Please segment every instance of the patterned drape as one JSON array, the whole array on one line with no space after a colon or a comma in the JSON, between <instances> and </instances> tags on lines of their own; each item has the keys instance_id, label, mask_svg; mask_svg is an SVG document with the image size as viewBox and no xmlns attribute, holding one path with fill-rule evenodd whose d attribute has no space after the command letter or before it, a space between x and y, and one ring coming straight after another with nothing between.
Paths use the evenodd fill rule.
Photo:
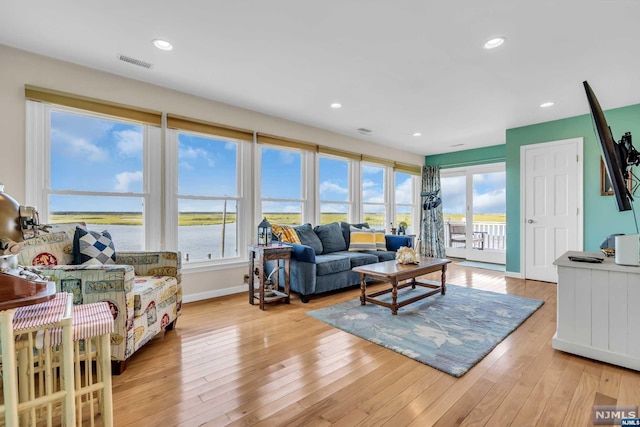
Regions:
<instances>
[{"instance_id":1,"label":"patterned drape","mask_svg":"<svg viewBox=\"0 0 640 427\"><path fill-rule=\"evenodd\" d=\"M445 258L444 237L444 231L442 203L425 203L425 201L433 201L437 198L441 198L440 187L440 166L425 166L422 170L422 202L423 206L421 216L420 245L420 251L421 255L430 257ZM426 196L429 192L433 197Z\"/></svg>"}]
</instances>

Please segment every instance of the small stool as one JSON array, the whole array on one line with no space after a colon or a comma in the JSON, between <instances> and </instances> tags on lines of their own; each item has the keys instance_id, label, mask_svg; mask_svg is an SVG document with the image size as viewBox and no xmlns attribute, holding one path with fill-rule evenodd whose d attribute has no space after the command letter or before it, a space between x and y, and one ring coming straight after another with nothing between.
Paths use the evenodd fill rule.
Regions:
<instances>
[{"instance_id":1,"label":"small stool","mask_svg":"<svg viewBox=\"0 0 640 427\"><path fill-rule=\"evenodd\" d=\"M113 411L110 346L110 336L114 331L114 321L107 301L73 306L73 346L76 418L78 425L83 425L83 407L88 405L90 418L90 425L94 426L95 413L96 393L102 419L102 426L107 427L113 426ZM58 329L52 333L52 345L59 343L62 330ZM93 361L96 361L96 369L94 373Z\"/></svg>"},{"instance_id":2,"label":"small stool","mask_svg":"<svg viewBox=\"0 0 640 427\"><path fill-rule=\"evenodd\" d=\"M58 293L48 302L19 307L15 311L12 323L17 355L17 385L10 392L18 395L13 397L18 403L18 415L22 423L32 425L45 422L49 424L54 423L54 417L59 417L62 424L70 426L75 425L75 403L73 375L72 328L72 295L65 293ZM6 358L16 357L3 351L3 365ZM56 345L52 344L52 335L55 335ZM62 403L63 411L59 410Z\"/></svg>"}]
</instances>

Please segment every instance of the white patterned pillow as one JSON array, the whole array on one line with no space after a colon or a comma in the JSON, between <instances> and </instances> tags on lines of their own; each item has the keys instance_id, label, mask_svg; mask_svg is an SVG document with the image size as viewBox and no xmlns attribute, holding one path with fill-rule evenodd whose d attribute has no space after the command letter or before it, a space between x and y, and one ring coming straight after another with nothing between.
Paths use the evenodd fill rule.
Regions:
<instances>
[{"instance_id":1,"label":"white patterned pillow","mask_svg":"<svg viewBox=\"0 0 640 427\"><path fill-rule=\"evenodd\" d=\"M88 265L92 264L96 265L115 264L115 248L110 233L105 230L100 233L87 230L77 227L75 232L73 249L74 255L74 263L77 265Z\"/></svg>"}]
</instances>

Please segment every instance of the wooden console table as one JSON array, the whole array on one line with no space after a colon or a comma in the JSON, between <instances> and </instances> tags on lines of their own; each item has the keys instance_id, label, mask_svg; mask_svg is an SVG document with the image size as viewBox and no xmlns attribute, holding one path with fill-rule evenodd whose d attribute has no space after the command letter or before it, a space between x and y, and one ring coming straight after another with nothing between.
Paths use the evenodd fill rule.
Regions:
<instances>
[{"instance_id":1,"label":"wooden console table","mask_svg":"<svg viewBox=\"0 0 640 427\"><path fill-rule=\"evenodd\" d=\"M553 262L558 268L557 301L557 329L552 341L553 348L589 358L640 371L640 300L640 267L617 265L612 258L606 258L602 253L593 253L569 251ZM571 261L568 256L591 256L605 258L603 263L597 264Z\"/></svg>"},{"instance_id":2,"label":"wooden console table","mask_svg":"<svg viewBox=\"0 0 640 427\"><path fill-rule=\"evenodd\" d=\"M265 303L283 301L288 304L290 301L290 260L293 247L286 245L275 244L266 246L260 245L249 245L249 252L250 265L249 272L249 301L252 306L257 298L261 310L265 310ZM274 275L273 282L274 288L271 295L266 294L265 284L267 276L265 269L266 265L266 261L275 261L277 269L280 265L280 260L283 260L284 276L283 292L280 291L278 286L279 276L278 271ZM257 274L259 278L258 289L255 288L254 279Z\"/></svg>"}]
</instances>

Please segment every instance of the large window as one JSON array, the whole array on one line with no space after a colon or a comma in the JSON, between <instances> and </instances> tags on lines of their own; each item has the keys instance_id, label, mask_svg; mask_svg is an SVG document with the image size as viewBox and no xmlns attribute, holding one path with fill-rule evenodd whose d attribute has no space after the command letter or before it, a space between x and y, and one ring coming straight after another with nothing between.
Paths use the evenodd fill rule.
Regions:
<instances>
[{"instance_id":1,"label":"large window","mask_svg":"<svg viewBox=\"0 0 640 427\"><path fill-rule=\"evenodd\" d=\"M26 87L27 109L27 179L25 204L37 206L43 223L84 222L94 231L109 230L119 251L140 250L181 250L185 264L197 268L213 265L231 265L246 262L248 244L255 242L255 227L264 216L272 223L296 225L304 223L320 224L367 221L373 228L389 230L402 222L407 223L406 234L416 234L418 206L416 167L358 154L166 113L155 112L40 88Z\"/></svg>"},{"instance_id":2,"label":"large window","mask_svg":"<svg viewBox=\"0 0 640 427\"><path fill-rule=\"evenodd\" d=\"M400 227L402 225L406 225L405 230L405 234L417 234L418 230L414 226L415 209L416 203L415 186L416 176L402 172L394 172L395 192L395 221L394 226Z\"/></svg>"},{"instance_id":3,"label":"large window","mask_svg":"<svg viewBox=\"0 0 640 427\"><path fill-rule=\"evenodd\" d=\"M185 132L178 132L178 247L186 261L209 260L239 257L238 226L238 208L240 197L240 190L238 178L240 142L226 139L199 135Z\"/></svg>"},{"instance_id":4,"label":"large window","mask_svg":"<svg viewBox=\"0 0 640 427\"><path fill-rule=\"evenodd\" d=\"M96 231L109 230L119 250L140 250L157 242L148 236L145 229L150 207L155 202L150 195L150 179L152 171L146 169L151 147L159 142L159 131L157 127L71 109L30 102L28 106L31 117L38 117L42 121L30 124L49 128L41 134L49 136L42 139L39 146L45 156L37 157L42 161L33 163L31 180L42 183L39 189L31 192L45 223L57 223L82 221L87 223L89 228Z\"/></svg>"},{"instance_id":5,"label":"large window","mask_svg":"<svg viewBox=\"0 0 640 427\"><path fill-rule=\"evenodd\" d=\"M351 209L350 172L350 160L321 155L318 162L319 166L319 176L318 189L320 204L320 223L325 224L336 222L349 222Z\"/></svg>"},{"instance_id":6,"label":"large window","mask_svg":"<svg viewBox=\"0 0 640 427\"><path fill-rule=\"evenodd\" d=\"M304 157L302 152L298 150L277 147L261 146L260 195L262 216L268 219L270 223L297 225L302 224L305 200L305 195L303 191L304 163Z\"/></svg>"},{"instance_id":7,"label":"large window","mask_svg":"<svg viewBox=\"0 0 640 427\"><path fill-rule=\"evenodd\" d=\"M362 193L362 216L364 221L368 223L372 228L381 229L386 229L389 233L391 224L387 224L387 199L385 195L385 177L386 167L366 163L362 163L362 179L361 183Z\"/></svg>"}]
</instances>

